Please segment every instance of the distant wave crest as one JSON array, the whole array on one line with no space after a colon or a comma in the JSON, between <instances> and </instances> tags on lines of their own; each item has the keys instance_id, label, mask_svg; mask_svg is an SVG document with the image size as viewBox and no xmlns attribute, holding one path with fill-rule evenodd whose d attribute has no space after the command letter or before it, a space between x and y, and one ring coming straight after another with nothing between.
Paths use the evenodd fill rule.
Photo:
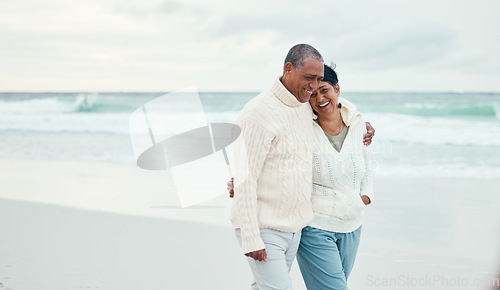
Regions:
<instances>
[{"instance_id":1,"label":"distant wave crest","mask_svg":"<svg viewBox=\"0 0 500 290\"><path fill-rule=\"evenodd\" d=\"M86 95L82 94L77 96L77 98L72 109L71 108L71 112L88 112L97 111L97 110L100 106L100 105L97 100L97 95L93 94L94 95Z\"/></svg>"},{"instance_id":2,"label":"distant wave crest","mask_svg":"<svg viewBox=\"0 0 500 290\"><path fill-rule=\"evenodd\" d=\"M24 115L37 114L77 113L102 112L117 112L132 111L136 104L131 104L124 102L119 103L100 98L98 94L77 94L79 95L68 97L54 97L38 98L19 100L0 100L0 113L9 114L20 114Z\"/></svg>"},{"instance_id":3,"label":"distant wave crest","mask_svg":"<svg viewBox=\"0 0 500 290\"><path fill-rule=\"evenodd\" d=\"M500 105L493 104L489 104L469 106L455 106L448 104L431 104L411 103L405 104L403 111L398 112L404 114L420 116L431 116L442 117L455 116L459 117L463 116L492 117L500 118Z\"/></svg>"}]
</instances>

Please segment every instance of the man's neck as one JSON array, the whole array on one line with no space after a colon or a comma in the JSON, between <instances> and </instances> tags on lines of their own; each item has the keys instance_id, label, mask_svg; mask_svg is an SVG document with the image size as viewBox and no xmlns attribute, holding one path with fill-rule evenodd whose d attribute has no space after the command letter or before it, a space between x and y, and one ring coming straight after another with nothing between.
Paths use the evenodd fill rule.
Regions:
<instances>
[{"instance_id":1,"label":"man's neck","mask_svg":"<svg viewBox=\"0 0 500 290\"><path fill-rule=\"evenodd\" d=\"M284 75L280 77L279 80L287 90L291 94L300 102L299 98L293 94L289 88L288 83L285 76Z\"/></svg>"}]
</instances>

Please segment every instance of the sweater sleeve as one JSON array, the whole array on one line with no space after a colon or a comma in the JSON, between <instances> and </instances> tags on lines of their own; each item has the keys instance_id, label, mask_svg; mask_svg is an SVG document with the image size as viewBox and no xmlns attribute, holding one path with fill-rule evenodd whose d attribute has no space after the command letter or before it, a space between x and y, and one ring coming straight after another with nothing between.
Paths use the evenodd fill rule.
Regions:
<instances>
[{"instance_id":1,"label":"sweater sleeve","mask_svg":"<svg viewBox=\"0 0 500 290\"><path fill-rule=\"evenodd\" d=\"M242 245L243 252L247 253L266 248L260 236L258 216L257 199L258 180L261 173L267 156L270 150L274 135L256 122L251 120L246 120L240 124L241 130L241 134L234 144L235 170L234 184L235 186L235 203L236 209L235 214L241 229Z\"/></svg>"},{"instance_id":2,"label":"sweater sleeve","mask_svg":"<svg viewBox=\"0 0 500 290\"><path fill-rule=\"evenodd\" d=\"M374 192L373 185L373 173L371 165L371 160L369 154L369 152L367 146L363 145L362 144L364 158L365 168L365 174L363 179L362 180L360 185L361 191L360 196L365 195L369 197L371 202L373 201Z\"/></svg>"}]
</instances>

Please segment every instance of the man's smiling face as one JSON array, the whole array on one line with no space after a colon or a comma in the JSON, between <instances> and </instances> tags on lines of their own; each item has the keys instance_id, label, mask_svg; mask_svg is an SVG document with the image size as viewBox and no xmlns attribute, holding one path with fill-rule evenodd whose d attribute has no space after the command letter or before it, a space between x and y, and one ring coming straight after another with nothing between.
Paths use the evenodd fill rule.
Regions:
<instances>
[{"instance_id":1,"label":"man's smiling face","mask_svg":"<svg viewBox=\"0 0 500 290\"><path fill-rule=\"evenodd\" d=\"M324 67L323 62L319 60L315 59L307 59L303 65L297 69L290 63L285 63L285 74L283 78L285 87L297 98L299 102L304 103L308 102L312 92L318 88L319 83L323 77Z\"/></svg>"}]
</instances>

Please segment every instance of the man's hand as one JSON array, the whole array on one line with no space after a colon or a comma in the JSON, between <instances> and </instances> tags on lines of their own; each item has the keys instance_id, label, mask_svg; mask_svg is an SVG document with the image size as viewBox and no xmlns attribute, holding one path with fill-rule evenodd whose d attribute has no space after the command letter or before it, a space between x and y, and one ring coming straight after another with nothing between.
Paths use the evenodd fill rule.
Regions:
<instances>
[{"instance_id":1,"label":"man's hand","mask_svg":"<svg viewBox=\"0 0 500 290\"><path fill-rule=\"evenodd\" d=\"M266 249L262 249L257 251L247 253L244 255L253 258L254 260L267 262L267 254L265 250Z\"/></svg>"},{"instance_id":2,"label":"man's hand","mask_svg":"<svg viewBox=\"0 0 500 290\"><path fill-rule=\"evenodd\" d=\"M361 196L363 202L364 202L365 205L369 205L371 202L370 198L368 196L364 195Z\"/></svg>"},{"instance_id":3,"label":"man's hand","mask_svg":"<svg viewBox=\"0 0 500 290\"><path fill-rule=\"evenodd\" d=\"M371 144L372 140L373 137L375 133L375 129L373 128L369 122L364 122L366 123L366 127L367 133L366 132L363 136L363 141L364 145L368 146Z\"/></svg>"},{"instance_id":4,"label":"man's hand","mask_svg":"<svg viewBox=\"0 0 500 290\"><path fill-rule=\"evenodd\" d=\"M232 198L234 197L234 178L232 177L230 181L227 182L227 189L229 193L229 197Z\"/></svg>"}]
</instances>

